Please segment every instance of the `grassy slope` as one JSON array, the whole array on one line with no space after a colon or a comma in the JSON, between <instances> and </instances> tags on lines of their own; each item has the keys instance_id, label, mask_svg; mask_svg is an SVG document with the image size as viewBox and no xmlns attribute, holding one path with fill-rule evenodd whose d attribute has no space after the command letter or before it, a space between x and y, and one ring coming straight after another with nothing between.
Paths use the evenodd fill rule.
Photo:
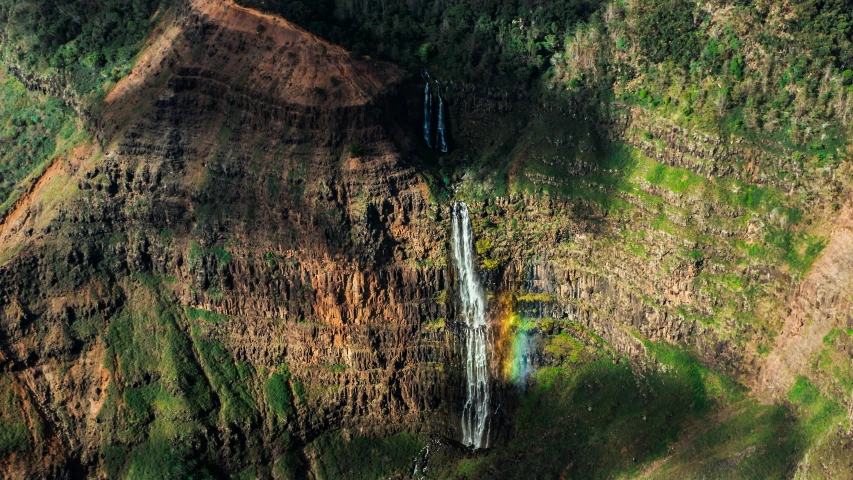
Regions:
<instances>
[{"instance_id":1,"label":"grassy slope","mask_svg":"<svg viewBox=\"0 0 853 480\"><path fill-rule=\"evenodd\" d=\"M109 348L104 362L115 379L99 416L103 427L102 438L106 472L112 477L139 478L204 478L224 469L235 472L255 467L269 475L274 469L287 479L300 464L294 458L288 430L299 397L293 393L293 382L285 364L275 370L254 366L234 359L224 346L207 339L207 330L216 323L230 321L227 317L200 310L184 310L165 299L171 285L170 280L138 275L123 286L128 295L127 307L108 324L106 341ZM217 431L238 434L247 439L246 444L232 446L241 450L223 458L212 434ZM261 448L263 440L274 447L275 451L266 451Z\"/></svg>"},{"instance_id":2,"label":"grassy slope","mask_svg":"<svg viewBox=\"0 0 853 480\"><path fill-rule=\"evenodd\" d=\"M515 425L516 434L509 442L484 453L461 459L445 459L446 465L434 466L430 478L613 478L783 478L792 474L813 446L825 436L833 434L833 422L842 419L836 405L821 396L804 379L792 393L793 413L780 406L762 405L748 395L746 390L719 374L702 366L687 351L663 344L646 344L652 360L643 367L602 357L599 351L585 347L584 361L540 370L525 394L520 397Z\"/></svg>"},{"instance_id":3,"label":"grassy slope","mask_svg":"<svg viewBox=\"0 0 853 480\"><path fill-rule=\"evenodd\" d=\"M0 218L7 212L27 188L34 183L62 148L77 130L78 125L71 110L63 106L61 100L27 92L23 84L6 72L0 76L0 117L3 123L0 127Z\"/></svg>"}]
</instances>

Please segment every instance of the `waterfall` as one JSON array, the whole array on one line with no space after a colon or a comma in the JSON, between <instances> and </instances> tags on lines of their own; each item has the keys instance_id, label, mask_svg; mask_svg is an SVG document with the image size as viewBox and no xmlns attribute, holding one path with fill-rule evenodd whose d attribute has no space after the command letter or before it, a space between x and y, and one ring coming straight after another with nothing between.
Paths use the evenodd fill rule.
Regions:
<instances>
[{"instance_id":1,"label":"waterfall","mask_svg":"<svg viewBox=\"0 0 853 480\"><path fill-rule=\"evenodd\" d=\"M440 94L440 88L437 88L437 94L439 103L438 106L438 122L437 126L438 136L438 145L441 151L445 153L448 152L448 149L446 141L445 129L444 114L443 101Z\"/></svg>"},{"instance_id":2,"label":"waterfall","mask_svg":"<svg viewBox=\"0 0 853 480\"><path fill-rule=\"evenodd\" d=\"M467 389L462 418L463 443L476 449L488 447L489 407L488 336L486 318L486 295L479 277L475 269L473 233L467 205L463 202L458 202L453 205L452 227L453 259L458 271L459 287L464 327L465 368Z\"/></svg>"},{"instance_id":3,"label":"waterfall","mask_svg":"<svg viewBox=\"0 0 853 480\"><path fill-rule=\"evenodd\" d=\"M427 81L425 85L424 96L424 122L423 124L424 138L427 144L427 146L432 147L431 138L431 131L432 109L429 82Z\"/></svg>"},{"instance_id":4,"label":"waterfall","mask_svg":"<svg viewBox=\"0 0 853 480\"><path fill-rule=\"evenodd\" d=\"M444 113L443 100L440 94L440 89L437 85L438 108L437 119L437 132L436 145L433 145L432 136L433 135L432 128L433 111L432 104L432 97L430 89L430 81L431 77L426 69L422 68L421 71L422 78L426 80L424 91L424 110L423 129L424 139L428 147L433 148L440 148L441 152L447 153L448 149L446 137L446 127L444 117Z\"/></svg>"}]
</instances>

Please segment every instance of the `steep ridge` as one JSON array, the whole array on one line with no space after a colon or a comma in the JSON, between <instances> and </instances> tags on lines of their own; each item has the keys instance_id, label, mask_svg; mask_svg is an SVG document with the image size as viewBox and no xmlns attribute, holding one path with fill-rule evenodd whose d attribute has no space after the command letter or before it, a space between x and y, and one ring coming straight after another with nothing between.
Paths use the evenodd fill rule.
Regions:
<instances>
[{"instance_id":1,"label":"steep ridge","mask_svg":"<svg viewBox=\"0 0 853 480\"><path fill-rule=\"evenodd\" d=\"M198 88L213 96L228 95L234 106L259 119L286 119L292 127L309 126L313 115L336 119L336 130L345 132L349 113L364 115L365 106L376 100L383 91L400 80L402 73L391 65L355 59L339 47L331 45L280 18L267 15L236 5L232 1L194 0L179 3L174 12L160 27L160 32L141 56L131 73L115 86L105 98L107 112L100 124L101 130L111 128L114 122L121 123L120 115L128 113L125 105L136 105L146 88L166 96L175 91ZM157 83L168 80L168 89Z\"/></svg>"},{"instance_id":2,"label":"steep ridge","mask_svg":"<svg viewBox=\"0 0 853 480\"><path fill-rule=\"evenodd\" d=\"M442 419L427 421L436 411L447 410L457 394L446 391L454 383L440 366L454 361L453 337L442 330L423 329L425 318L448 318L448 306L434 300L447 282L442 266L416 267L414 262L443 253L442 237L426 225L428 209L424 186L401 158L408 147L394 122L391 103L402 72L389 65L357 59L282 20L222 1L183 1L161 24L131 73L111 90L94 122L104 153L94 153L68 170L63 159L41 181L76 189L60 204L39 210L36 197L45 194L39 183L3 228L4 243L12 252L3 265L3 362L25 388L18 401L45 409L39 418L58 463L52 467L33 460L44 453L7 457L0 468L10 477L48 476L73 460L88 474L123 467L105 466L98 452L111 443L131 450L137 440L120 440L129 401L107 396L162 382L166 373L154 365L135 372L126 369L129 352L116 350L109 334L122 314L134 316L164 294L178 320L180 335L193 345L195 361L225 409L228 400L209 355L222 345L226 361L249 366L262 386L271 373L284 368L293 379L286 387L297 410L287 416L296 443L307 441L331 427L444 429ZM38 241L12 236L22 220L44 226ZM227 439L233 424L214 422L214 438ZM261 396L253 408L264 412L269 404L286 400ZM264 421L266 442L279 442L269 419ZM166 345L157 345L155 355L168 355ZM289 446L267 448L269 456ZM151 280L160 285L147 294ZM240 442L228 448L248 448Z\"/></svg>"}]
</instances>

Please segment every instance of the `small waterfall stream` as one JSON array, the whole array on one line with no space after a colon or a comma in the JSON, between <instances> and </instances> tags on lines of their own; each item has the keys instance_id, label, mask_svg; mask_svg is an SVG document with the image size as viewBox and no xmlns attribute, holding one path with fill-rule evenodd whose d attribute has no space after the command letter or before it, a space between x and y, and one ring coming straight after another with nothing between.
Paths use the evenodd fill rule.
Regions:
<instances>
[{"instance_id":1,"label":"small waterfall stream","mask_svg":"<svg viewBox=\"0 0 853 480\"><path fill-rule=\"evenodd\" d=\"M427 81L425 85L424 94L424 117L423 126L424 138L428 147L432 147L431 137L432 103L429 82Z\"/></svg>"},{"instance_id":2,"label":"small waterfall stream","mask_svg":"<svg viewBox=\"0 0 853 480\"><path fill-rule=\"evenodd\" d=\"M440 89L441 88L437 87L438 105L438 121L437 125L438 139L438 146L442 152L447 153L448 149L446 138L443 101L440 93Z\"/></svg>"},{"instance_id":3,"label":"small waterfall stream","mask_svg":"<svg viewBox=\"0 0 853 480\"><path fill-rule=\"evenodd\" d=\"M476 449L488 447L489 438L489 425L490 391L488 365L488 326L486 320L486 295L475 267L473 233L467 205L463 201L453 204L452 229L453 259L457 268L463 318L465 322L464 335L466 386L466 401L463 408L462 421L463 443Z\"/></svg>"},{"instance_id":4,"label":"small waterfall stream","mask_svg":"<svg viewBox=\"0 0 853 480\"><path fill-rule=\"evenodd\" d=\"M445 115L443 100L441 96L439 83L436 79L436 96L438 97L436 135L435 144L433 141L433 97L430 86L431 77L426 69L421 69L421 76L425 80L424 95L423 122L423 133L424 139L428 147L433 148L437 148L444 153L448 153L448 148L446 132Z\"/></svg>"}]
</instances>

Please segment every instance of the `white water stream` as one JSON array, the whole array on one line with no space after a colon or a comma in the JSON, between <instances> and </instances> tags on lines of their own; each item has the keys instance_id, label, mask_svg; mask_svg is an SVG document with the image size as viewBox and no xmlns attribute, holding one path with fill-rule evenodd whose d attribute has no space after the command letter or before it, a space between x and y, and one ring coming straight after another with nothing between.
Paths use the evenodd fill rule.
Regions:
<instances>
[{"instance_id":1,"label":"white water stream","mask_svg":"<svg viewBox=\"0 0 853 480\"><path fill-rule=\"evenodd\" d=\"M488 327L486 321L486 295L475 267L473 233L467 205L463 202L456 202L453 207L452 232L453 254L454 263L457 267L463 319L465 323L464 333L465 365L467 391L462 417L463 443L476 449L488 447L489 438L489 408L490 396L488 362Z\"/></svg>"},{"instance_id":2,"label":"white water stream","mask_svg":"<svg viewBox=\"0 0 853 480\"><path fill-rule=\"evenodd\" d=\"M428 147L432 147L432 135L431 131L432 115L432 103L429 82L426 82L424 92L424 115L423 128L424 138Z\"/></svg>"},{"instance_id":3,"label":"white water stream","mask_svg":"<svg viewBox=\"0 0 853 480\"><path fill-rule=\"evenodd\" d=\"M440 152L448 153L448 148L446 140L446 129L444 117L444 112L443 101L440 92L440 88L437 88L437 94L439 102L438 105L438 122L437 126L438 138L438 143L437 147L442 151Z\"/></svg>"}]
</instances>

